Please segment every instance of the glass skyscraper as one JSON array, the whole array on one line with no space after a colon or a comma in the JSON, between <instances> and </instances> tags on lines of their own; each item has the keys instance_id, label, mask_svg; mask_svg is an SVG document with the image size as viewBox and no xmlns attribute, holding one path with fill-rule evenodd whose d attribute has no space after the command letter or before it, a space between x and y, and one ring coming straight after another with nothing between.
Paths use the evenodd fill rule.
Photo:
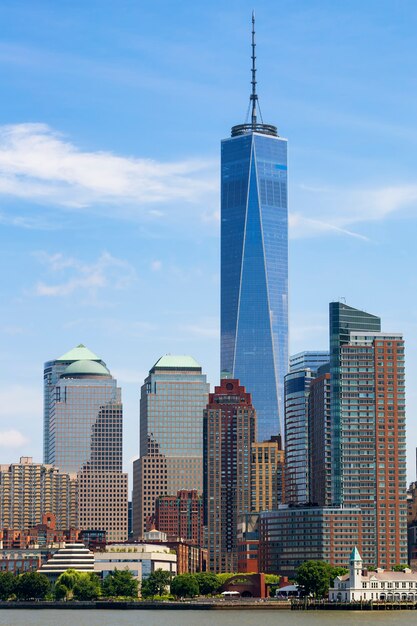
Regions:
<instances>
[{"instance_id":1,"label":"glass skyscraper","mask_svg":"<svg viewBox=\"0 0 417 626\"><path fill-rule=\"evenodd\" d=\"M78 480L78 525L80 529L102 529L106 531L108 541L124 541L127 537L127 475L122 470L122 417L121 390L102 360L81 344L58 359L46 363L44 375L45 388L44 429L45 461L58 467L63 471L76 475Z\"/></svg>"},{"instance_id":2,"label":"glass skyscraper","mask_svg":"<svg viewBox=\"0 0 417 626\"><path fill-rule=\"evenodd\" d=\"M195 490L201 495L203 487L203 413L206 406L210 387L199 363L192 356L180 355L165 355L158 360L150 371L141 388L140 411L140 458L134 462L133 475L133 531L135 538L142 538L154 515L155 498L162 495L174 495L181 490Z\"/></svg>"},{"instance_id":3,"label":"glass skyscraper","mask_svg":"<svg viewBox=\"0 0 417 626\"><path fill-rule=\"evenodd\" d=\"M239 380L251 394L258 418L258 440L262 441L278 434L284 435L283 385L288 366L288 220L287 197L287 140L278 136L277 127L257 122L257 107L254 30L252 36L252 122L232 127L231 138L222 141L221 148L221 368L223 377L229 375Z\"/></svg>"}]
</instances>

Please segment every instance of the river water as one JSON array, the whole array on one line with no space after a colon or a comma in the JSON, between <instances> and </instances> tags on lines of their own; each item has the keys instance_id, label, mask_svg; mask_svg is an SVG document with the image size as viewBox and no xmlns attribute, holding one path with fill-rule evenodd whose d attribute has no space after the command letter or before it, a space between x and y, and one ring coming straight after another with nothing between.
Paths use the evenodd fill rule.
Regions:
<instances>
[{"instance_id":1,"label":"river water","mask_svg":"<svg viewBox=\"0 0 417 626\"><path fill-rule=\"evenodd\" d=\"M107 610L25 610L0 610L0 626L217 626L293 626L417 626L417 611L365 611L361 612L339 611L301 611L269 610L257 611L247 609L228 611L212 611L124 610L115 611Z\"/></svg>"}]
</instances>

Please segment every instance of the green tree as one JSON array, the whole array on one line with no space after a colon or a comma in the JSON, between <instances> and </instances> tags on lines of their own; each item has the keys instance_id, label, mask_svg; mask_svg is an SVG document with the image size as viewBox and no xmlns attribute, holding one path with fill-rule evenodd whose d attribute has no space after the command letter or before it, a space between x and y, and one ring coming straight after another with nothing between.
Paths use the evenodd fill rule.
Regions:
<instances>
[{"instance_id":1,"label":"green tree","mask_svg":"<svg viewBox=\"0 0 417 626\"><path fill-rule=\"evenodd\" d=\"M315 598L320 598L324 597L328 594L330 583L330 576L331 574L330 567L326 562L310 560L300 565L296 571L296 581L303 595L311 595Z\"/></svg>"},{"instance_id":2,"label":"green tree","mask_svg":"<svg viewBox=\"0 0 417 626\"><path fill-rule=\"evenodd\" d=\"M184 573L177 576L172 580L171 587L171 593L178 597L184 598L185 597L196 597L199 593L199 586L197 581L194 575L188 573Z\"/></svg>"},{"instance_id":3,"label":"green tree","mask_svg":"<svg viewBox=\"0 0 417 626\"><path fill-rule=\"evenodd\" d=\"M15 589L15 593L18 598L26 600L33 599L44 599L50 588L50 584L48 579L44 574L36 572L29 572L19 575Z\"/></svg>"},{"instance_id":4,"label":"green tree","mask_svg":"<svg viewBox=\"0 0 417 626\"><path fill-rule=\"evenodd\" d=\"M101 586L99 577L94 573L80 573L78 579L73 588L73 595L74 599L79 600L94 600L98 598L101 594Z\"/></svg>"},{"instance_id":5,"label":"green tree","mask_svg":"<svg viewBox=\"0 0 417 626\"><path fill-rule=\"evenodd\" d=\"M107 597L124 597L137 598L138 594L138 582L131 571L127 569L123 570L116 570L116 569L108 575L103 582L103 594Z\"/></svg>"},{"instance_id":6,"label":"green tree","mask_svg":"<svg viewBox=\"0 0 417 626\"><path fill-rule=\"evenodd\" d=\"M150 598L157 595L162 596L166 594L172 577L170 572L161 569L157 569L149 575L149 577L142 582L141 593L143 598Z\"/></svg>"},{"instance_id":7,"label":"green tree","mask_svg":"<svg viewBox=\"0 0 417 626\"><path fill-rule=\"evenodd\" d=\"M404 571L405 568L409 568L409 565L407 564L397 564L393 566L392 570L397 572L401 572Z\"/></svg>"},{"instance_id":8,"label":"green tree","mask_svg":"<svg viewBox=\"0 0 417 626\"><path fill-rule=\"evenodd\" d=\"M196 579L199 587L199 591L200 595L211 595L215 594L219 591L221 584L216 574L212 572L201 572L194 575Z\"/></svg>"},{"instance_id":9,"label":"green tree","mask_svg":"<svg viewBox=\"0 0 417 626\"><path fill-rule=\"evenodd\" d=\"M79 580L82 573L77 571L73 569L68 569L59 576L56 582L54 589L54 595L57 600L64 599L69 600L73 598L73 591L75 586Z\"/></svg>"},{"instance_id":10,"label":"green tree","mask_svg":"<svg viewBox=\"0 0 417 626\"><path fill-rule=\"evenodd\" d=\"M0 572L0 600L6 600L14 593L17 580L16 576L11 572Z\"/></svg>"}]
</instances>

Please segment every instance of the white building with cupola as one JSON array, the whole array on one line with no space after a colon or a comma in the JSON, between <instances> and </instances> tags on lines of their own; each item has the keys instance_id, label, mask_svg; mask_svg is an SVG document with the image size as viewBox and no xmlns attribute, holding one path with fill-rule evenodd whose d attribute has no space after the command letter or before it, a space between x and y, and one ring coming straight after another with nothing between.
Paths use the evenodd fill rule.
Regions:
<instances>
[{"instance_id":1,"label":"white building with cupola","mask_svg":"<svg viewBox=\"0 0 417 626\"><path fill-rule=\"evenodd\" d=\"M363 562L361 556L355 546L350 556L349 573L338 577L334 580L334 586L329 591L329 600L335 602L387 601L391 602L408 601L417 602L417 573L408 568L401 571L388 571L378 568L373 572L363 567Z\"/></svg>"}]
</instances>

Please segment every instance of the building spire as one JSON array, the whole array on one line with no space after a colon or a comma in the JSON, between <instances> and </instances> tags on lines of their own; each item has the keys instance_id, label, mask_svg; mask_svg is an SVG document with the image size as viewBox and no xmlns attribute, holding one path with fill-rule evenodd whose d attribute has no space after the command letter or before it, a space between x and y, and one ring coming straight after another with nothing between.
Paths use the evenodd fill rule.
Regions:
<instances>
[{"instance_id":1,"label":"building spire","mask_svg":"<svg viewBox=\"0 0 417 626\"><path fill-rule=\"evenodd\" d=\"M258 98L256 91L256 53L255 30L255 14L253 10L252 13L252 68L251 72L252 78L251 82L252 86L252 90L250 98L252 106L251 121L253 127L255 127L257 123L257 115L256 111Z\"/></svg>"},{"instance_id":2,"label":"building spire","mask_svg":"<svg viewBox=\"0 0 417 626\"><path fill-rule=\"evenodd\" d=\"M251 74L251 90L250 99L244 124L240 124L232 127L231 137L233 137L254 132L274 136L278 136L277 129L275 126L268 124L264 124L258 98L256 86L257 86L256 73L256 53L255 30L255 12L252 10L252 36L251 45L252 53L251 57L252 61ZM260 121L258 122L257 113L259 113ZM251 117L249 121L249 114L251 111Z\"/></svg>"}]
</instances>

